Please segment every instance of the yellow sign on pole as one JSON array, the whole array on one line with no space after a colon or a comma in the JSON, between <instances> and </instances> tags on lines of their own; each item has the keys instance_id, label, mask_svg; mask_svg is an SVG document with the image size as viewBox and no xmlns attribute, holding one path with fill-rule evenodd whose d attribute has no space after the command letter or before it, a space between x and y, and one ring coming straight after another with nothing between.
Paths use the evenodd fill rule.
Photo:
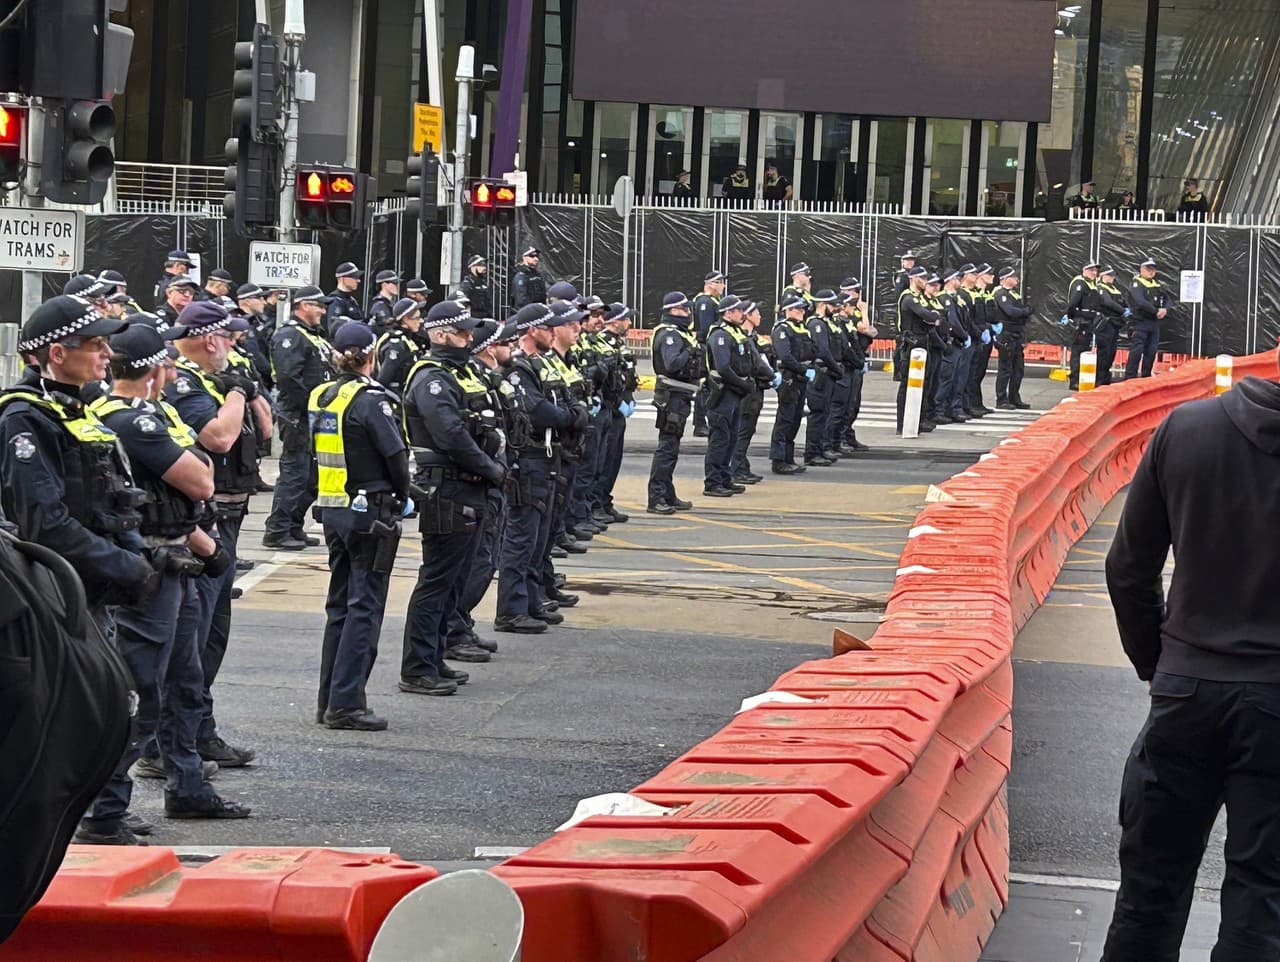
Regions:
<instances>
[{"instance_id":1,"label":"yellow sign on pole","mask_svg":"<svg viewBox=\"0 0 1280 962\"><path fill-rule=\"evenodd\" d=\"M420 103L414 103L412 144L414 153L422 152L424 145L430 145L436 153L441 153L443 148L443 109L438 106Z\"/></svg>"}]
</instances>

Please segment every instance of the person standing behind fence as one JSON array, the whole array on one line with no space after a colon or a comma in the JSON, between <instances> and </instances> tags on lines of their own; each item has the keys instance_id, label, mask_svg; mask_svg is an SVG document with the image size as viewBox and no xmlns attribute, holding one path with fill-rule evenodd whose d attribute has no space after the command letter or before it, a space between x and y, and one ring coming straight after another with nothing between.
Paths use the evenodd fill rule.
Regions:
<instances>
[{"instance_id":1,"label":"person standing behind fence","mask_svg":"<svg viewBox=\"0 0 1280 962\"><path fill-rule=\"evenodd\" d=\"M681 170L678 175L671 194L673 201L682 204L691 204L696 200L697 195L690 183L691 172L687 170Z\"/></svg>"},{"instance_id":2,"label":"person standing behind fence","mask_svg":"<svg viewBox=\"0 0 1280 962\"><path fill-rule=\"evenodd\" d=\"M752 192L751 183L747 173L747 166L743 164L738 164L732 173L724 179L722 186L722 197L728 201L745 202L752 199Z\"/></svg>"},{"instance_id":3,"label":"person standing behind fence","mask_svg":"<svg viewBox=\"0 0 1280 962\"><path fill-rule=\"evenodd\" d=\"M1176 211L1180 220L1201 221L1207 218L1209 211L1209 204L1204 194L1200 191L1198 181L1193 178L1188 178L1184 183L1184 192Z\"/></svg>"},{"instance_id":4,"label":"person standing behind fence","mask_svg":"<svg viewBox=\"0 0 1280 962\"><path fill-rule=\"evenodd\" d=\"M1148 257L1140 266L1129 287L1129 302L1133 318L1133 330L1126 368L1126 379L1138 377L1150 377L1159 347L1161 321L1167 316L1170 294L1156 278L1158 264Z\"/></svg>"},{"instance_id":5,"label":"person standing behind fence","mask_svg":"<svg viewBox=\"0 0 1280 962\"><path fill-rule=\"evenodd\" d=\"M694 331L700 346L705 350L707 338L711 328L719 322L719 302L725 291L726 281L725 275L716 269L705 275L703 291L694 297L691 303ZM708 437L708 432L706 407L708 386L705 381L694 398L693 407L693 437Z\"/></svg>"},{"instance_id":6,"label":"person standing behind fence","mask_svg":"<svg viewBox=\"0 0 1280 962\"><path fill-rule=\"evenodd\" d=\"M1016 409L1027 409L1031 406L1021 400L1020 391L1024 370L1024 354L1026 342L1026 326L1033 312L1022 301L1021 294L1016 290L1019 280L1017 269L1007 266L1000 271L1000 286L995 293L994 299L996 323L996 346L1000 353L996 388L998 408L1007 410Z\"/></svg>"},{"instance_id":7,"label":"person standing behind fence","mask_svg":"<svg viewBox=\"0 0 1280 962\"><path fill-rule=\"evenodd\" d=\"M547 297L547 284L539 269L540 259L540 251L535 247L529 246L523 251L520 264L516 266L512 276L512 287L513 309L517 311L528 304L545 302Z\"/></svg>"},{"instance_id":8,"label":"person standing behind fence","mask_svg":"<svg viewBox=\"0 0 1280 962\"><path fill-rule=\"evenodd\" d=\"M1094 193L1095 183L1091 181L1082 183L1080 193L1070 200L1069 207L1080 211L1080 217L1096 217L1099 209L1099 197Z\"/></svg>"},{"instance_id":9,"label":"person standing behind fence","mask_svg":"<svg viewBox=\"0 0 1280 962\"><path fill-rule=\"evenodd\" d=\"M765 167L765 180L762 191L764 201L777 205L793 199L793 189L791 181L785 176L780 175L776 162L770 160Z\"/></svg>"},{"instance_id":10,"label":"person standing behind fence","mask_svg":"<svg viewBox=\"0 0 1280 962\"><path fill-rule=\"evenodd\" d=\"M1096 385L1103 386L1112 384L1112 369L1115 359L1119 334L1125 323L1132 313L1126 302L1125 293L1115 283L1115 269L1109 266L1101 269L1097 292L1100 312L1095 332L1097 346Z\"/></svg>"},{"instance_id":11,"label":"person standing behind fence","mask_svg":"<svg viewBox=\"0 0 1280 962\"><path fill-rule=\"evenodd\" d=\"M1280 504L1274 479L1280 474L1280 386L1249 376L1221 397L1179 405L1157 429L1132 481L1106 565L1106 579L1124 652L1150 691L1150 712L1126 761L1120 795L1119 887L1102 962L1172 962L1178 958L1199 869L1219 811L1226 804L1225 874L1220 893L1221 916L1213 962L1259 962L1280 957L1280 716L1280 598L1272 592L1280 576L1280 558L1270 537L1241 535L1246 532L1272 532L1280 522ZM1166 598L1162 579L1170 548L1176 564Z\"/></svg>"},{"instance_id":12,"label":"person standing behind fence","mask_svg":"<svg viewBox=\"0 0 1280 962\"><path fill-rule=\"evenodd\" d=\"M1091 261L1083 267L1080 275L1073 279L1069 288L1068 305L1064 316L1071 325L1071 354L1068 386L1071 391L1079 390L1081 355L1091 348L1095 331L1100 315L1100 302L1097 283L1099 264Z\"/></svg>"},{"instance_id":13,"label":"person standing behind fence","mask_svg":"<svg viewBox=\"0 0 1280 962\"><path fill-rule=\"evenodd\" d=\"M747 350L752 360L755 389L743 399L737 435L731 465L732 482L736 484L753 485L765 479L752 471L749 456L749 448L757 427L766 391L779 385L781 381L781 375L775 372L759 339L758 332L761 321L759 306L752 301L743 310L743 330L747 338Z\"/></svg>"}]
</instances>

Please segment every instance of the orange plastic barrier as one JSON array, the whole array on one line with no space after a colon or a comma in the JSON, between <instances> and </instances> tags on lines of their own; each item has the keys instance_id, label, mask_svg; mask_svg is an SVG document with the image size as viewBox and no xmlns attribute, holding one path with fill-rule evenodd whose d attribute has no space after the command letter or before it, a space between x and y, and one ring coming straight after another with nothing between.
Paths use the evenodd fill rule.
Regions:
<instances>
[{"instance_id":1,"label":"orange plastic barrier","mask_svg":"<svg viewBox=\"0 0 1280 962\"><path fill-rule=\"evenodd\" d=\"M190 962L226 959L241 962L364 962L385 915L406 893L439 875L435 870L388 855L369 856L321 849L246 849L230 852L202 866L182 866L169 848L72 846L48 891L0 950L2 962Z\"/></svg>"}]
</instances>

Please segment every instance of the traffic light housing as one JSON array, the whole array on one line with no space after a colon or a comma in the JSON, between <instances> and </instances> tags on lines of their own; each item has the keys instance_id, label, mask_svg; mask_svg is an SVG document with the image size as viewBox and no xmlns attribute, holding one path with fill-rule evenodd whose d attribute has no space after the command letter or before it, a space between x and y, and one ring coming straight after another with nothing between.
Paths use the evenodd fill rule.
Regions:
<instances>
[{"instance_id":1,"label":"traffic light housing","mask_svg":"<svg viewBox=\"0 0 1280 962\"><path fill-rule=\"evenodd\" d=\"M236 43L234 50L232 128L240 137L246 129L251 139L260 142L269 142L277 139L279 118L282 110L281 93L281 60L279 43L269 32L266 24L255 24L252 41Z\"/></svg>"},{"instance_id":2,"label":"traffic light housing","mask_svg":"<svg viewBox=\"0 0 1280 962\"><path fill-rule=\"evenodd\" d=\"M516 198L516 187L502 180L484 179L472 182L468 191L473 223L503 226L513 223Z\"/></svg>"},{"instance_id":3,"label":"traffic light housing","mask_svg":"<svg viewBox=\"0 0 1280 962\"><path fill-rule=\"evenodd\" d=\"M26 112L8 104L0 104L0 192L14 189L20 182L22 174L22 135Z\"/></svg>"},{"instance_id":4,"label":"traffic light housing","mask_svg":"<svg viewBox=\"0 0 1280 962\"><path fill-rule=\"evenodd\" d=\"M406 184L406 213L417 218L420 224L424 228L438 223L440 211L438 200L440 169L440 160L430 146L425 146L421 153L410 156L406 162L407 179Z\"/></svg>"},{"instance_id":5,"label":"traffic light housing","mask_svg":"<svg viewBox=\"0 0 1280 962\"><path fill-rule=\"evenodd\" d=\"M44 145L40 175L40 191L43 196L58 203L87 205L100 203L105 197L109 181L114 171L114 155L112 144L116 126L115 111L109 101L80 100L59 102L50 100L45 103Z\"/></svg>"},{"instance_id":6,"label":"traffic light housing","mask_svg":"<svg viewBox=\"0 0 1280 962\"><path fill-rule=\"evenodd\" d=\"M372 195L372 178L351 168L316 165L305 166L299 165L296 176L295 213L296 226L318 230L332 230L344 232L357 232L364 228L366 199Z\"/></svg>"},{"instance_id":7,"label":"traffic light housing","mask_svg":"<svg viewBox=\"0 0 1280 962\"><path fill-rule=\"evenodd\" d=\"M282 150L278 121L281 110L279 45L264 23L255 24L252 41L236 43L234 54L232 135L225 145L227 166L224 173L224 214L242 237L275 227L278 219Z\"/></svg>"},{"instance_id":8,"label":"traffic light housing","mask_svg":"<svg viewBox=\"0 0 1280 962\"><path fill-rule=\"evenodd\" d=\"M228 138L225 148L228 165L224 173L224 215L233 225L238 234L245 236L277 226L279 207L281 150L277 142L260 143L247 136L247 129L241 128L244 136Z\"/></svg>"}]
</instances>

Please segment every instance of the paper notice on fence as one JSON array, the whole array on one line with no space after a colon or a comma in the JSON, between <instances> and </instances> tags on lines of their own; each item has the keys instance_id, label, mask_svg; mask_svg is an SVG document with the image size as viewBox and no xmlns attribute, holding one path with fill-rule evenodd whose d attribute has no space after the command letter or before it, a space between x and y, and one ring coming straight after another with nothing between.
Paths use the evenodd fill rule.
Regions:
<instances>
[{"instance_id":1,"label":"paper notice on fence","mask_svg":"<svg viewBox=\"0 0 1280 962\"><path fill-rule=\"evenodd\" d=\"M1182 303L1203 303L1204 295L1205 272L1196 270L1183 270L1181 273L1180 294L1179 298Z\"/></svg>"}]
</instances>

